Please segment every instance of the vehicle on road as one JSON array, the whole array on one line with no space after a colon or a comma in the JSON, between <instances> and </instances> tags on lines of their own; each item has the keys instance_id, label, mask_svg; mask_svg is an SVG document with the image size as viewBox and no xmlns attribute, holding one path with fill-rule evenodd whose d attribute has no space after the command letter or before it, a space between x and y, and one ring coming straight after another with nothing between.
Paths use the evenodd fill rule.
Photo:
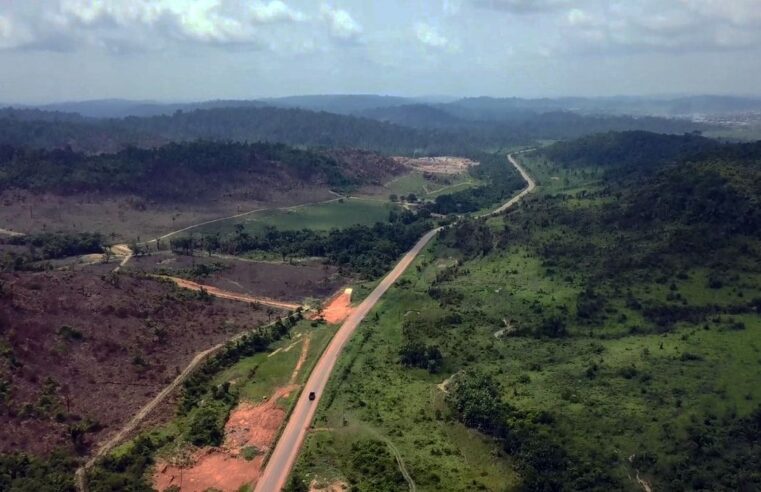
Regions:
<instances>
[{"instance_id":1,"label":"vehicle on road","mask_svg":"<svg viewBox=\"0 0 761 492\"><path fill-rule=\"evenodd\" d=\"M310 392L308 396L308 398L310 401L314 401L316 399L316 395L315 392Z\"/></svg>"}]
</instances>

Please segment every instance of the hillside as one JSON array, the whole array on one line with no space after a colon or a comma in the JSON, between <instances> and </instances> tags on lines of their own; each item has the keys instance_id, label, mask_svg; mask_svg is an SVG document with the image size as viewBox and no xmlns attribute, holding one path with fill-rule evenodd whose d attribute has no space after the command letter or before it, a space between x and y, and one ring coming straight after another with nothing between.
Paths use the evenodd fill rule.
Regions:
<instances>
[{"instance_id":1,"label":"hillside","mask_svg":"<svg viewBox=\"0 0 761 492\"><path fill-rule=\"evenodd\" d=\"M267 320L265 311L254 312L248 305L201 296L152 279L120 275L95 275L85 272L6 273L0 276L0 348L0 382L3 410L0 414L0 453L32 452L37 455L46 455L57 448L81 454L123 425L147 401L176 376L178 368L184 368L196 353Z\"/></svg>"},{"instance_id":2,"label":"hillside","mask_svg":"<svg viewBox=\"0 0 761 492\"><path fill-rule=\"evenodd\" d=\"M761 483L755 471L761 463L758 445L761 391L756 383L761 322L761 145L718 144L691 136L664 137L651 134L610 134L552 148L522 159L540 184L539 195L505 216L479 221L466 221L447 229L436 245L389 294L362 336L353 340L314 425L331 430L310 435L295 475L391 488L396 476L368 473L367 460L352 458L375 443L392 441L419 489L446 487L454 489L583 490L755 490ZM620 162L614 157L627 155L634 141L638 158ZM572 146L568 161L557 157Z\"/></svg>"},{"instance_id":3,"label":"hillside","mask_svg":"<svg viewBox=\"0 0 761 492\"><path fill-rule=\"evenodd\" d=\"M70 150L32 150L7 146L0 147L0 191L16 188L40 192L71 194L94 192L105 193L127 193L155 200L187 200L245 192L257 188L275 188L285 192L292 188L307 186L342 188L377 183L402 171L402 167L390 159L366 152L345 150L328 152L299 150L282 144L245 144L197 141L189 143L171 144L153 149L130 148L113 154L88 155Z\"/></svg>"},{"instance_id":4,"label":"hillside","mask_svg":"<svg viewBox=\"0 0 761 492\"><path fill-rule=\"evenodd\" d=\"M358 103L353 115L284 107L263 106L257 102L216 101L178 107L170 114L157 114L153 116L100 119L85 118L69 113L6 109L0 112L0 144L41 148L68 148L89 153L115 152L129 146L152 147L169 142L193 141L198 139L245 142L265 141L312 147L355 148L391 154L460 154L532 143L536 140L573 138L602 131L645 130L667 133L681 133L712 128L707 125L665 118L583 115L567 111L543 112L510 108L489 110L451 104L415 104L368 108ZM63 105L64 109L78 107ZM151 114L151 110L140 114Z\"/></svg>"}]
</instances>

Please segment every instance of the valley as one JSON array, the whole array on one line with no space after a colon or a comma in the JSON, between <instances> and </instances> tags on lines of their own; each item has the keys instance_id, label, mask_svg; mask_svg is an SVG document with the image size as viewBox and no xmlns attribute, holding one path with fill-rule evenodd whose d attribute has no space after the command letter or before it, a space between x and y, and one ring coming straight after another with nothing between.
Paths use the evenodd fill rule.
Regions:
<instances>
[{"instance_id":1,"label":"valley","mask_svg":"<svg viewBox=\"0 0 761 492\"><path fill-rule=\"evenodd\" d=\"M180 139L151 147L91 151L10 145L0 150L3 234L0 240L0 390L3 427L0 482L12 490L133 490L593 490L736 489L755 482L758 398L755 381L760 306L758 144L724 142L699 136L614 131L555 141L536 138L493 151L466 145L441 154L400 153L393 138L383 151Z\"/></svg>"}]
</instances>

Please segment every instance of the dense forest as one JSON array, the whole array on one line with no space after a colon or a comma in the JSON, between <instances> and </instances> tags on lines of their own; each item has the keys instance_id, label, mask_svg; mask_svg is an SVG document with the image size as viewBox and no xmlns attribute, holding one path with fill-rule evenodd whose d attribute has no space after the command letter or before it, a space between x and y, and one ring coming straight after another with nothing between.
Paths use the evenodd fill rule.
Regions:
<instances>
[{"instance_id":1,"label":"dense forest","mask_svg":"<svg viewBox=\"0 0 761 492\"><path fill-rule=\"evenodd\" d=\"M683 120L643 117L582 115L567 111L536 112L532 111L509 111L499 118L493 118L489 114L461 106L429 105L396 106L365 109L353 115L241 102L236 108L221 103L189 106L187 112L179 109L173 113L150 116L103 119L86 119L75 114L27 109L0 109L0 144L20 145L38 148L60 148L66 146L89 153L114 152L128 146L151 147L171 141L190 141L198 139L246 142L267 141L312 147L348 147L394 154L456 154L498 149L506 146L531 143L538 139L571 138L607 130L648 130L669 133L677 133L706 129L706 126Z\"/></svg>"},{"instance_id":2,"label":"dense forest","mask_svg":"<svg viewBox=\"0 0 761 492\"><path fill-rule=\"evenodd\" d=\"M626 466L648 475L655 490L755 490L761 483L757 470L761 457L757 443L761 413L752 390L730 398L713 372L741 353L730 353L721 348L754 327L761 308L761 286L757 283L761 262L761 144L723 144L692 135L666 137L647 133L607 134L554 145L536 154L533 168L542 172L547 185L562 191L561 181L585 184L568 192L545 193L498 221L469 221L447 229L441 246L459 251L463 261L437 275L427 293L445 309L469 313L479 303L475 273L507 278L518 273L509 266L503 275L507 251L538 260L538 278L550 280L522 302L509 300L510 342L552 355L522 357L520 367L529 368L510 391L503 386L505 369L469 370L453 377L447 401L459 421L498 438L505 452L516 459L526 490L612 490L624 485L609 469ZM625 426L613 416L594 412L608 401L596 391L615 387L622 406L647 402L646 419L658 444L632 455L628 464L600 449L602 436L580 437L586 426L640 436L642 423L631 413ZM578 371L580 383L556 389L570 406L590 397L589 410L598 417L521 410L508 401L532 401L522 388L548 371L562 379L568 370ZM467 367L456 347L433 330L417 342L440 347L447 368ZM499 306L479 315L461 316L465 331L502 311ZM693 347L668 356L657 354L672 338ZM619 360L618 345L638 350L625 366ZM671 422L672 407L685 419ZM738 411L738 399L750 410ZM552 383L540 391L556 391ZM740 377L735 371L721 377Z\"/></svg>"},{"instance_id":3,"label":"dense forest","mask_svg":"<svg viewBox=\"0 0 761 492\"><path fill-rule=\"evenodd\" d=\"M40 150L4 145L0 146L0 190L14 188L64 193L99 192L125 192L152 199L187 200L205 196L216 191L219 186L228 187L254 181L267 182L286 191L289 184L325 185L336 188L345 188L362 184L378 183L382 178L400 172L400 167L387 159L367 153L301 150L282 144L197 141L186 143L174 143L151 149L128 148L113 154L89 155L69 149Z\"/></svg>"}]
</instances>

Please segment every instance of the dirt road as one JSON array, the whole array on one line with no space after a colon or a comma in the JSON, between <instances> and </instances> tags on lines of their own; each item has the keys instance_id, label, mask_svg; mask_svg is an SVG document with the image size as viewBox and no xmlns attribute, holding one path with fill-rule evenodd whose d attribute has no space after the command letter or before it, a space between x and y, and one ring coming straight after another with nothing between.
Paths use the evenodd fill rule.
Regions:
<instances>
[{"instance_id":1,"label":"dirt road","mask_svg":"<svg viewBox=\"0 0 761 492\"><path fill-rule=\"evenodd\" d=\"M285 485L316 412L319 402L342 349L364 318L383 295L404 272L416 257L441 228L437 228L426 233L369 295L349 316L334 337L314 368L294 408L290 418L267 464L263 474L256 486L255 492L279 492ZM527 181L527 187L516 196L497 209L491 214L500 213L512 206L536 187L535 183L513 156L508 155L509 161ZM315 392L316 398L312 401L308 399L309 392Z\"/></svg>"},{"instance_id":2,"label":"dirt road","mask_svg":"<svg viewBox=\"0 0 761 492\"><path fill-rule=\"evenodd\" d=\"M255 304L259 304L287 310L295 310L302 306L298 304L279 301L261 297L255 297L223 290L216 287L201 284L185 279L162 275L156 275L156 277L172 281L180 287L195 291L205 290L211 296Z\"/></svg>"}]
</instances>

